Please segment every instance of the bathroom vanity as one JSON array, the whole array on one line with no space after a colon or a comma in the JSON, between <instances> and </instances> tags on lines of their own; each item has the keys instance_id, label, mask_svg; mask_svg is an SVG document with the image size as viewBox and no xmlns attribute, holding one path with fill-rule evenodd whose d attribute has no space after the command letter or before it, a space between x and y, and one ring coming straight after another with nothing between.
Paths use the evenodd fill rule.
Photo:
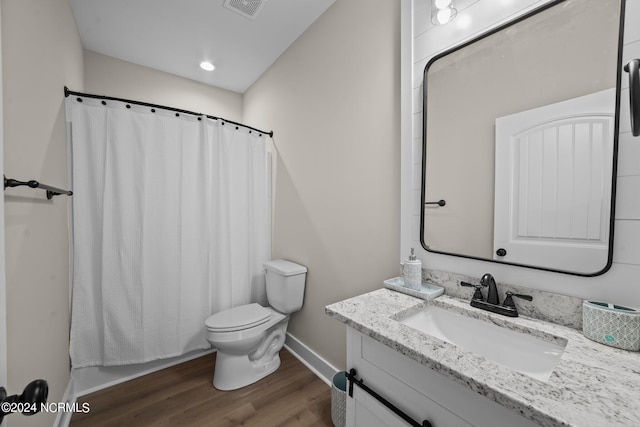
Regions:
<instances>
[{"instance_id":1,"label":"bathroom vanity","mask_svg":"<svg viewBox=\"0 0 640 427\"><path fill-rule=\"evenodd\" d=\"M388 399L392 400L407 413L411 413L414 419L419 422L427 419L434 427L443 426L452 427L491 426L534 427L536 424L517 413L504 407L461 385L432 369L426 369L418 362L360 332L349 326L347 339L348 347L348 366L357 372L367 385ZM402 419L358 387L353 388L353 398L348 404L348 426L392 426L403 425Z\"/></svg>"},{"instance_id":2,"label":"bathroom vanity","mask_svg":"<svg viewBox=\"0 0 640 427\"><path fill-rule=\"evenodd\" d=\"M445 295L431 301L426 301L386 289L381 289L327 306L325 312L347 325L347 371L355 369L354 376L420 425L425 419L434 427L481 426L489 427L552 426L640 426L640 403L637 392L640 388L640 353L614 349L588 340L578 330L527 317L509 318L471 307L468 302ZM352 398L347 397L347 426L393 426L409 425L354 382L352 388ZM437 339L438 333L422 327L430 322L442 322L445 335ZM457 332L446 331L448 325L461 325L460 337L455 336ZM545 353L558 353L552 359L537 365L537 360L546 358ZM454 345L457 339L473 341ZM465 317L451 320L449 315ZM433 317L431 311L444 317Z\"/></svg>"}]
</instances>

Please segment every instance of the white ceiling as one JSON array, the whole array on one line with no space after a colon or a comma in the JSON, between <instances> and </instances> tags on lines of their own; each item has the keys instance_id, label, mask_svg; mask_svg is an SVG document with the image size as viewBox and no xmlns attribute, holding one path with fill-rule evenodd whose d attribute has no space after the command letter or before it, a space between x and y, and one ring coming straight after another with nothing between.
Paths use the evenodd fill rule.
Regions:
<instances>
[{"instance_id":1,"label":"white ceiling","mask_svg":"<svg viewBox=\"0 0 640 427\"><path fill-rule=\"evenodd\" d=\"M224 7L224 0L70 0L83 46L89 50L240 93L244 93L273 63L335 0L265 0L264 6L253 20L245 17ZM198 65L205 60L212 62L217 68L211 72L203 71Z\"/></svg>"}]
</instances>

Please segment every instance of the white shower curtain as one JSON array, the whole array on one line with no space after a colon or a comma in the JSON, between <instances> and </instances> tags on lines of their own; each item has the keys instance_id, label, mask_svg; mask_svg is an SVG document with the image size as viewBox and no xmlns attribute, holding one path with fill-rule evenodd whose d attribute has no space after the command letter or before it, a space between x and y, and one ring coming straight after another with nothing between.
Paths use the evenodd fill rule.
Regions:
<instances>
[{"instance_id":1,"label":"white shower curtain","mask_svg":"<svg viewBox=\"0 0 640 427\"><path fill-rule=\"evenodd\" d=\"M73 367L139 363L183 354L191 350L207 348L204 324L206 317L220 310L250 302L266 303L262 263L270 258L270 232L266 143L266 137L229 123L157 109L110 100L104 105L98 99L68 97L66 101L66 115L70 128L73 197L72 222L73 270L71 339L70 350Z\"/></svg>"}]
</instances>

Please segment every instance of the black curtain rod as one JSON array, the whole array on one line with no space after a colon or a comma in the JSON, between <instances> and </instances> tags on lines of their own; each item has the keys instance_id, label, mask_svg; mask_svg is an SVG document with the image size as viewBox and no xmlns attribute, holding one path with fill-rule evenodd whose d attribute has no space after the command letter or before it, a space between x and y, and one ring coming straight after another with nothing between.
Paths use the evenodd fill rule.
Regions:
<instances>
[{"instance_id":1,"label":"black curtain rod","mask_svg":"<svg viewBox=\"0 0 640 427\"><path fill-rule=\"evenodd\" d=\"M175 112L197 116L205 116L210 119L219 120L249 129L253 131L273 137L273 131L266 132L256 128L240 123L218 117L181 109L137 101L120 98L70 91L65 85L64 90L65 98L71 95L75 96L98 99L116 101L153 108L157 108Z\"/></svg>"}]
</instances>

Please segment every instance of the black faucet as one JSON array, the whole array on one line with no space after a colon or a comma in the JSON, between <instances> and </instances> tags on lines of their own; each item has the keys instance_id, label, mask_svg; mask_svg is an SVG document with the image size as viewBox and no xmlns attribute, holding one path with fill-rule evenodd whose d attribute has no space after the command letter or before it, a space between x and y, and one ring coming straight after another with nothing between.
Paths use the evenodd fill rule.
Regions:
<instances>
[{"instance_id":1,"label":"black faucet","mask_svg":"<svg viewBox=\"0 0 640 427\"><path fill-rule=\"evenodd\" d=\"M513 297L521 298L532 302L532 297L528 295L516 294L510 291L506 292L506 297L502 305L500 305L497 288L495 280L491 274L487 273L482 276L479 285L472 284L462 281L459 283L463 286L476 288L470 303L471 306L503 315L511 317L518 317L518 313L517 308L513 300ZM487 298L485 302L481 291L483 287L488 287Z\"/></svg>"},{"instance_id":2,"label":"black faucet","mask_svg":"<svg viewBox=\"0 0 640 427\"><path fill-rule=\"evenodd\" d=\"M499 304L499 299L495 280L491 274L487 273L482 276L480 283L483 287L489 286L488 287L487 302L495 305Z\"/></svg>"}]
</instances>

